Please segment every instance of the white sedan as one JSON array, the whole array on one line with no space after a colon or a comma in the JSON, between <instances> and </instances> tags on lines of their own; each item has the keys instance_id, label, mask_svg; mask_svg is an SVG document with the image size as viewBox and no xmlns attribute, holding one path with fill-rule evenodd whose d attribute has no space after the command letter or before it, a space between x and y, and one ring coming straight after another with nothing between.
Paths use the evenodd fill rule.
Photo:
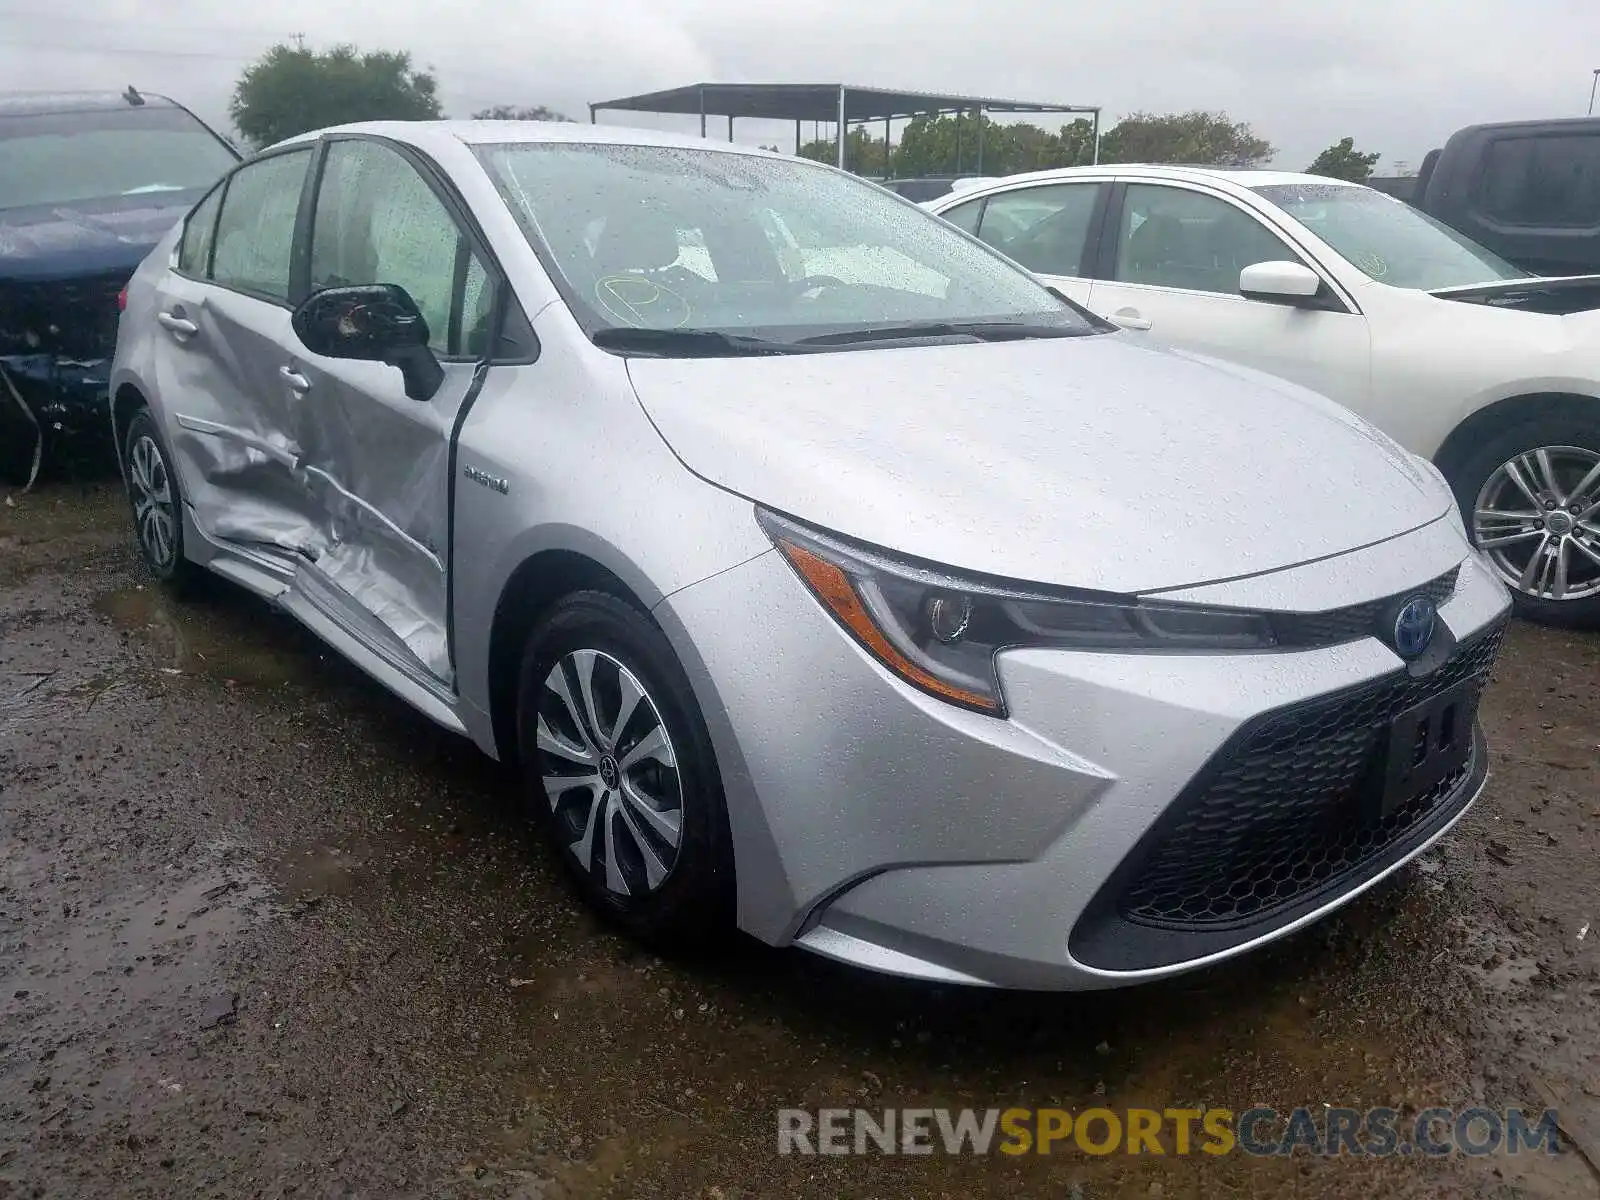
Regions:
<instances>
[{"instance_id":1,"label":"white sedan","mask_svg":"<svg viewBox=\"0 0 1600 1200\"><path fill-rule=\"evenodd\" d=\"M1514 591L1523 616L1565 624L1600 624L1600 310L1600 276L1538 280L1405 203L1360 185L1293 173L1104 165L1011 176L942 198L926 206L1013 258L1101 317L1142 337L1250 366L1315 388L1368 419L1414 452L1431 458L1449 479L1475 543Z\"/></svg>"}]
</instances>

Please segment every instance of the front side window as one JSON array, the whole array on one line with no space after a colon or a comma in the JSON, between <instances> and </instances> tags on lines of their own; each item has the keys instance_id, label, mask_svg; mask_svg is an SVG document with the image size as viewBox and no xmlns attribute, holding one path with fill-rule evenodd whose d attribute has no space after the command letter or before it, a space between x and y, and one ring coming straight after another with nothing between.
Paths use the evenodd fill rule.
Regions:
<instances>
[{"instance_id":1,"label":"front side window","mask_svg":"<svg viewBox=\"0 0 1600 1200\"><path fill-rule=\"evenodd\" d=\"M1369 188L1342 184L1297 183L1260 186L1252 189L1325 242L1368 277L1393 286L1426 290L1522 278L1528 274L1461 234L1402 201Z\"/></svg>"},{"instance_id":2,"label":"front side window","mask_svg":"<svg viewBox=\"0 0 1600 1200\"><path fill-rule=\"evenodd\" d=\"M1126 190L1118 234L1114 280L1238 296L1240 275L1245 267L1268 261L1302 262L1301 257L1251 215L1230 202L1208 194L1177 187L1130 183Z\"/></svg>"},{"instance_id":3,"label":"front side window","mask_svg":"<svg viewBox=\"0 0 1600 1200\"><path fill-rule=\"evenodd\" d=\"M1082 263L1100 185L1092 183L1068 183L1021 189L990 196L977 230L979 238L1026 267L1040 273L1065 276L1082 276Z\"/></svg>"},{"instance_id":4,"label":"front side window","mask_svg":"<svg viewBox=\"0 0 1600 1200\"><path fill-rule=\"evenodd\" d=\"M286 302L289 293L290 263L298 205L311 152L309 147L273 155L244 165L228 180L216 229L211 278L215 283L279 302Z\"/></svg>"},{"instance_id":5,"label":"front side window","mask_svg":"<svg viewBox=\"0 0 1600 1200\"><path fill-rule=\"evenodd\" d=\"M1087 333L1100 331L1082 311L1052 295L1032 277L951 229L944 221L865 181L802 160L683 148L602 144L522 143L481 146L476 151L531 243L548 258L574 315L591 335L600 329L709 330L781 341L931 323L1041 323L1054 332Z\"/></svg>"},{"instance_id":6,"label":"front side window","mask_svg":"<svg viewBox=\"0 0 1600 1200\"><path fill-rule=\"evenodd\" d=\"M316 205L311 244L311 285L313 290L332 286L381 283L400 285L412 296L428 325L431 347L439 356L459 356L469 342L483 342L490 309L487 275L453 216L412 164L390 147L367 140L336 140L329 146ZM463 317L474 325L463 329Z\"/></svg>"},{"instance_id":7,"label":"front side window","mask_svg":"<svg viewBox=\"0 0 1600 1200\"><path fill-rule=\"evenodd\" d=\"M46 205L64 205L146 195L161 201L162 193L198 192L213 183L239 160L231 149L191 115L179 108L151 104L123 109L0 117L0 210Z\"/></svg>"},{"instance_id":8,"label":"front side window","mask_svg":"<svg viewBox=\"0 0 1600 1200\"><path fill-rule=\"evenodd\" d=\"M186 221L180 245L178 266L181 272L193 278L200 279L208 277L212 247L224 188L219 186L199 204Z\"/></svg>"}]
</instances>

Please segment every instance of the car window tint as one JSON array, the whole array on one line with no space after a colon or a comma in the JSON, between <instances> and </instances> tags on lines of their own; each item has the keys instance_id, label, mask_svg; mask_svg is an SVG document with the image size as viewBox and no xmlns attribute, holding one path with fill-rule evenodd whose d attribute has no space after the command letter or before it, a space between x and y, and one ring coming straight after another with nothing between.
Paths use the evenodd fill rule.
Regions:
<instances>
[{"instance_id":1,"label":"car window tint","mask_svg":"<svg viewBox=\"0 0 1600 1200\"><path fill-rule=\"evenodd\" d=\"M180 246L178 268L182 273L195 278L205 278L209 272L211 251L224 189L219 186L198 205L186 222Z\"/></svg>"},{"instance_id":2,"label":"car window tint","mask_svg":"<svg viewBox=\"0 0 1600 1200\"><path fill-rule=\"evenodd\" d=\"M239 169L228 183L217 228L212 277L217 283L281 301L288 300L290 260L297 209L310 152L310 147L261 159Z\"/></svg>"},{"instance_id":3,"label":"car window tint","mask_svg":"<svg viewBox=\"0 0 1600 1200\"><path fill-rule=\"evenodd\" d=\"M1246 267L1264 261L1304 261L1292 249L1251 215L1230 202L1203 193L1162 185L1128 184L1117 241L1117 259L1113 276L1118 281L1237 295L1240 272Z\"/></svg>"},{"instance_id":4,"label":"car window tint","mask_svg":"<svg viewBox=\"0 0 1600 1200\"><path fill-rule=\"evenodd\" d=\"M465 237L448 210L410 162L390 148L371 141L341 139L329 147L315 213L311 253L311 287L380 283L400 285L412 296L428 325L431 349L438 355L453 356L462 352L463 335L457 331L452 345L451 317L456 312L458 255L466 252ZM476 264L477 279L484 279L483 264Z\"/></svg>"},{"instance_id":5,"label":"car window tint","mask_svg":"<svg viewBox=\"0 0 1600 1200\"><path fill-rule=\"evenodd\" d=\"M977 234L978 221L983 209L983 201L979 199L956 206L939 214L946 220L971 234Z\"/></svg>"},{"instance_id":6,"label":"car window tint","mask_svg":"<svg viewBox=\"0 0 1600 1200\"><path fill-rule=\"evenodd\" d=\"M1084 251L1100 185L1089 183L1047 185L1016 190L989 197L977 231L980 238L1030 270L1047 274L1074 276L1081 275Z\"/></svg>"},{"instance_id":7,"label":"car window tint","mask_svg":"<svg viewBox=\"0 0 1600 1200\"><path fill-rule=\"evenodd\" d=\"M1485 215L1503 224L1550 228L1593 228L1600 224L1600 134L1574 134L1570 135L1496 138L1488 144L1478 191L1478 206Z\"/></svg>"}]
</instances>

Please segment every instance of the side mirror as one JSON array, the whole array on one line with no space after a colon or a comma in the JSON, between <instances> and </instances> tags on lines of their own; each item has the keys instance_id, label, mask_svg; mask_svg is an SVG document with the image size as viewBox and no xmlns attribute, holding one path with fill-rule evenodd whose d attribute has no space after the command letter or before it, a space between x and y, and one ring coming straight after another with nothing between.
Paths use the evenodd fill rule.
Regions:
<instances>
[{"instance_id":1,"label":"side mirror","mask_svg":"<svg viewBox=\"0 0 1600 1200\"><path fill-rule=\"evenodd\" d=\"M429 348L430 330L414 300L404 288L390 283L327 288L310 294L291 315L292 329L309 351L325 357L382 362L400 369L408 398L423 402L430 401L444 381L444 371Z\"/></svg>"},{"instance_id":2,"label":"side mirror","mask_svg":"<svg viewBox=\"0 0 1600 1200\"><path fill-rule=\"evenodd\" d=\"M1316 273L1301 263L1289 261L1267 261L1246 266L1240 273L1239 291L1246 298L1261 301L1307 307L1318 296L1322 281Z\"/></svg>"}]
</instances>

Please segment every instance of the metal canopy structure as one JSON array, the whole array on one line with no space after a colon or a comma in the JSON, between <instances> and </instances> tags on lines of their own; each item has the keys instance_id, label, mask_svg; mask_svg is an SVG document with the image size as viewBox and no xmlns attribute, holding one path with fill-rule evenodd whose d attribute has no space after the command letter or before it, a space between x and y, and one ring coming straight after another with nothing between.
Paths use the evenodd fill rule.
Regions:
<instances>
[{"instance_id":1,"label":"metal canopy structure","mask_svg":"<svg viewBox=\"0 0 1600 1200\"><path fill-rule=\"evenodd\" d=\"M795 121L796 153L801 147L801 125L806 121L831 123L836 129L837 165L844 168L848 126L883 120L886 145L893 120L965 114L1084 114L1092 116L1094 159L1098 163L1100 106L1034 103L1009 99L859 87L843 84L698 84L589 104L592 124L601 110L700 116L701 135L706 137L708 116L725 116L731 142L735 118ZM979 120L976 171L982 173L983 125ZM960 147L958 142L956 169L960 171Z\"/></svg>"}]
</instances>

